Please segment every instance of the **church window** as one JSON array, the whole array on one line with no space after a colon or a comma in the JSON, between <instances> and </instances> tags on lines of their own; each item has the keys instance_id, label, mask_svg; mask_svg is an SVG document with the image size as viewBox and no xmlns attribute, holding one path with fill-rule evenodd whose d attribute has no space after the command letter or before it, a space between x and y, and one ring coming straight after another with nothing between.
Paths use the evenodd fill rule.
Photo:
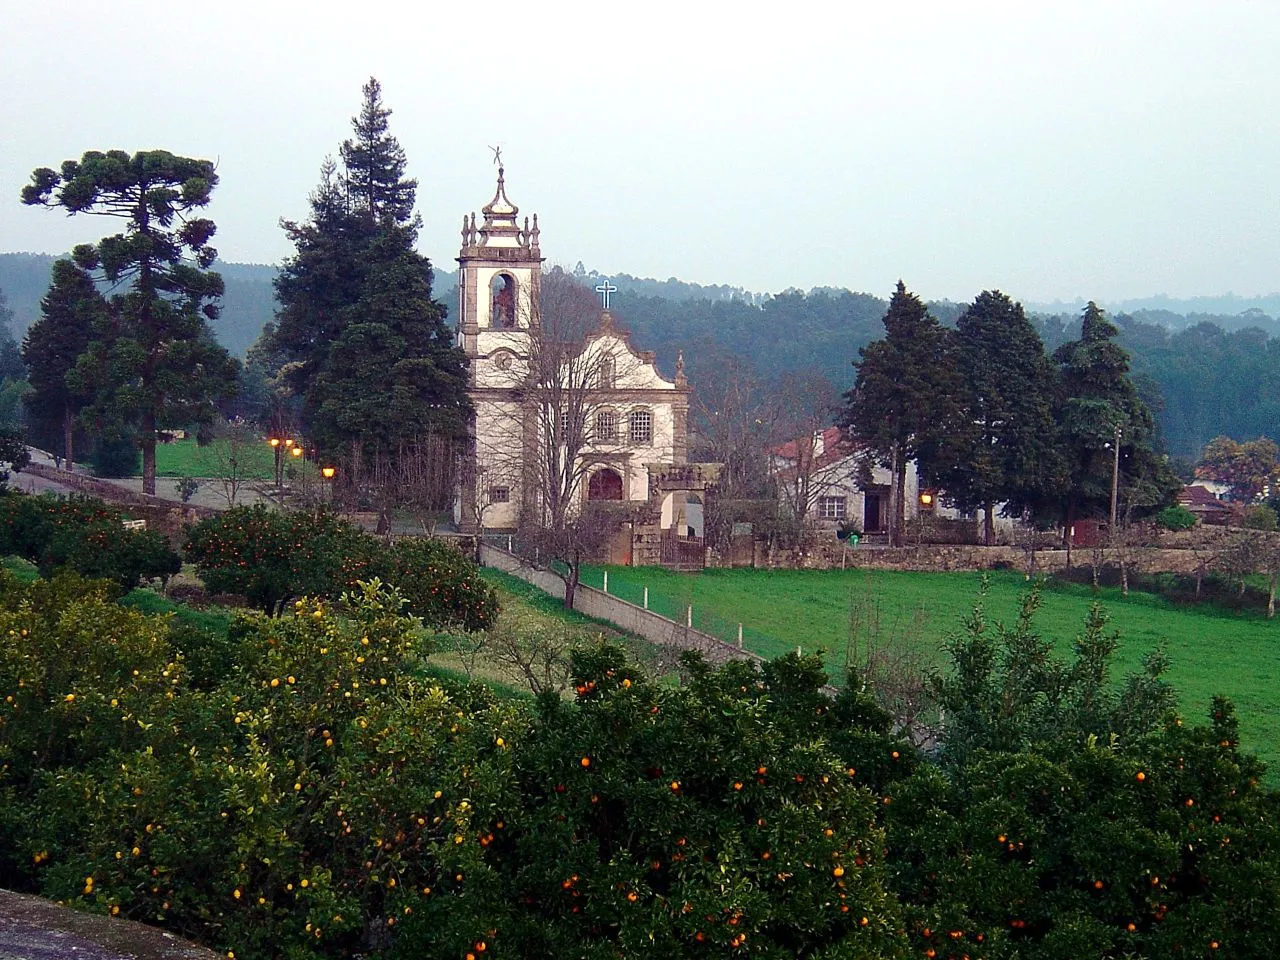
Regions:
<instances>
[{"instance_id":1,"label":"church window","mask_svg":"<svg viewBox=\"0 0 1280 960\"><path fill-rule=\"evenodd\" d=\"M595 416L595 440L600 443L613 443L617 441L618 431L618 421L617 414L612 410L601 410Z\"/></svg>"},{"instance_id":2,"label":"church window","mask_svg":"<svg viewBox=\"0 0 1280 960\"><path fill-rule=\"evenodd\" d=\"M493 504L506 503L510 502L510 488L507 486L492 486L489 491L489 501Z\"/></svg>"},{"instance_id":3,"label":"church window","mask_svg":"<svg viewBox=\"0 0 1280 960\"><path fill-rule=\"evenodd\" d=\"M490 328L509 329L516 327L516 284L514 278L507 274L496 274L490 284L491 304Z\"/></svg>"},{"instance_id":4,"label":"church window","mask_svg":"<svg viewBox=\"0 0 1280 960\"><path fill-rule=\"evenodd\" d=\"M566 442L569 436L571 423L570 413L566 410L560 412L559 419L560 440L562 443Z\"/></svg>"},{"instance_id":5,"label":"church window","mask_svg":"<svg viewBox=\"0 0 1280 960\"><path fill-rule=\"evenodd\" d=\"M620 501L624 499L623 480L621 475L616 471L610 468L603 468L591 475L588 484L587 499L593 501L601 500Z\"/></svg>"},{"instance_id":6,"label":"church window","mask_svg":"<svg viewBox=\"0 0 1280 960\"><path fill-rule=\"evenodd\" d=\"M598 385L600 389L614 389L616 378L616 364L613 356L603 356L598 363Z\"/></svg>"},{"instance_id":7,"label":"church window","mask_svg":"<svg viewBox=\"0 0 1280 960\"><path fill-rule=\"evenodd\" d=\"M847 504L847 498L842 496L824 496L819 499L819 516L823 519L843 520L846 516Z\"/></svg>"},{"instance_id":8,"label":"church window","mask_svg":"<svg viewBox=\"0 0 1280 960\"><path fill-rule=\"evenodd\" d=\"M648 444L652 442L653 424L652 413L647 410L637 410L630 413L629 418L629 441L634 444Z\"/></svg>"}]
</instances>

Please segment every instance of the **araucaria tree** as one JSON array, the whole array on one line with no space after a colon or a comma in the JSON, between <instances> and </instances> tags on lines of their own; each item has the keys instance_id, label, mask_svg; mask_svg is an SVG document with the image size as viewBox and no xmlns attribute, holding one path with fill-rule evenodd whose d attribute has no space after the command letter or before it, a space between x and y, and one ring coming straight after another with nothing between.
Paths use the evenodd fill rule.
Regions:
<instances>
[{"instance_id":1,"label":"araucaria tree","mask_svg":"<svg viewBox=\"0 0 1280 960\"><path fill-rule=\"evenodd\" d=\"M33 441L48 449L62 449L68 471L73 469L73 440L77 418L82 408L92 397L71 373L96 336L110 336L111 309L90 275L69 260L61 259L53 264L51 287L41 303L42 315L27 331L22 350L32 391L26 403Z\"/></svg>"},{"instance_id":2,"label":"araucaria tree","mask_svg":"<svg viewBox=\"0 0 1280 960\"><path fill-rule=\"evenodd\" d=\"M883 321L887 336L861 349L855 385L845 396L847 404L841 421L852 441L870 457L890 468L893 478L891 486L890 539L894 546L902 544L905 512L905 481L907 464L914 459L922 473L939 460L939 450L966 429L961 401L962 385L954 363L952 337L928 311L924 303L899 282Z\"/></svg>"},{"instance_id":3,"label":"araucaria tree","mask_svg":"<svg viewBox=\"0 0 1280 960\"><path fill-rule=\"evenodd\" d=\"M406 155L387 125L391 111L383 106L379 81L372 79L364 86L362 110L353 120L354 137L340 146L340 165L326 159L320 185L310 198L311 216L307 222L282 224L298 251L284 266L276 285L279 306L273 346L288 360L288 381L303 399L308 437L328 456L342 459L347 482L357 482L363 474L378 474L429 437L456 437L464 431L468 410L465 362L446 325L446 307L432 299L432 267L414 248L421 221L413 212L417 181L405 177Z\"/></svg>"},{"instance_id":4,"label":"araucaria tree","mask_svg":"<svg viewBox=\"0 0 1280 960\"><path fill-rule=\"evenodd\" d=\"M135 153L86 151L81 160L64 161L59 171L40 167L22 192L22 203L60 208L72 214L93 213L123 219L124 231L75 248L72 259L81 270L94 271L117 291L111 298L111 322L98 331L77 362L74 376L93 397L89 413L102 432L134 432L143 456L143 491L155 493L155 451L158 427L206 424L214 418L217 402L232 395L236 382L236 363L214 338L207 322L218 317L216 302L223 292L222 277L208 269L217 255L211 244L215 223L195 214L207 205L218 179L212 162L176 156L162 149Z\"/></svg>"},{"instance_id":5,"label":"araucaria tree","mask_svg":"<svg viewBox=\"0 0 1280 960\"><path fill-rule=\"evenodd\" d=\"M1067 469L1066 481L1059 495L1052 499L1067 538L1077 518L1105 516L1109 511L1113 478L1117 483L1117 503L1120 520L1135 513L1151 513L1170 502L1182 484L1165 461L1154 449L1155 424L1150 411L1139 397L1129 377L1129 354L1114 341L1119 331L1092 301L1083 311L1081 339L1063 344L1052 356L1060 370L1060 393L1056 407L1059 438ZM1119 437L1118 461L1114 444Z\"/></svg>"},{"instance_id":6,"label":"araucaria tree","mask_svg":"<svg viewBox=\"0 0 1280 960\"><path fill-rule=\"evenodd\" d=\"M994 511L1002 503L1007 515L1021 516L1026 507L1055 492L1065 468L1057 446L1052 404L1058 374L1045 354L1042 342L1020 305L998 290L982 292L958 319L955 341L956 365L963 381L966 427L947 448L935 475L949 498L962 510L984 512L984 542L994 544Z\"/></svg>"}]
</instances>

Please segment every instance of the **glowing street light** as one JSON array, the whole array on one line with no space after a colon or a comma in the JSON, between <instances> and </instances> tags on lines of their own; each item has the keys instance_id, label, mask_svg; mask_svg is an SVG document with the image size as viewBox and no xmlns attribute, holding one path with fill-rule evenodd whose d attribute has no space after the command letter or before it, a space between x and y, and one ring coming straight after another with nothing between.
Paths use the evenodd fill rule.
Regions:
<instances>
[{"instance_id":1,"label":"glowing street light","mask_svg":"<svg viewBox=\"0 0 1280 960\"><path fill-rule=\"evenodd\" d=\"M331 480L335 474L335 468L331 466L326 466L321 469L323 477L327 480Z\"/></svg>"},{"instance_id":2,"label":"glowing street light","mask_svg":"<svg viewBox=\"0 0 1280 960\"><path fill-rule=\"evenodd\" d=\"M299 445L296 445L291 448L290 452L293 457L298 458L302 456L303 452L303 448Z\"/></svg>"}]
</instances>

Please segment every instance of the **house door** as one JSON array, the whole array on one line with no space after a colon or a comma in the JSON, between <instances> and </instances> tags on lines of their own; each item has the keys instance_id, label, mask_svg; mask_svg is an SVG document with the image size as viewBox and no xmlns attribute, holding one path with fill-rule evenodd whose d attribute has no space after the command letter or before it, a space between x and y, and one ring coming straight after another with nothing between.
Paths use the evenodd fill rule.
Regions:
<instances>
[{"instance_id":1,"label":"house door","mask_svg":"<svg viewBox=\"0 0 1280 960\"><path fill-rule=\"evenodd\" d=\"M876 493L865 493L864 498L864 508L863 529L864 533L880 532L882 528L881 523L881 495Z\"/></svg>"}]
</instances>

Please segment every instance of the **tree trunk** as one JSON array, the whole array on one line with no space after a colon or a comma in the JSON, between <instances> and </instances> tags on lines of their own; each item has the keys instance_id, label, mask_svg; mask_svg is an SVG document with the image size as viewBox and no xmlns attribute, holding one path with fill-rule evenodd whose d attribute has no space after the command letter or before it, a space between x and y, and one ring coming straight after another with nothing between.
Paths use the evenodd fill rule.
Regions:
<instances>
[{"instance_id":1,"label":"tree trunk","mask_svg":"<svg viewBox=\"0 0 1280 960\"><path fill-rule=\"evenodd\" d=\"M1267 615L1268 619L1273 619L1275 615L1275 605L1277 589L1277 577L1280 573L1273 569L1270 574L1269 583L1269 592L1267 610Z\"/></svg>"},{"instance_id":2,"label":"tree trunk","mask_svg":"<svg viewBox=\"0 0 1280 960\"><path fill-rule=\"evenodd\" d=\"M994 506L989 500L984 506L984 542L985 546L990 547L994 545L995 537L994 512Z\"/></svg>"},{"instance_id":3,"label":"tree trunk","mask_svg":"<svg viewBox=\"0 0 1280 960\"><path fill-rule=\"evenodd\" d=\"M895 474L894 501L894 513L891 544L898 547L903 546L904 540L905 512L905 464L901 446L896 446L894 452Z\"/></svg>"},{"instance_id":4,"label":"tree trunk","mask_svg":"<svg viewBox=\"0 0 1280 960\"><path fill-rule=\"evenodd\" d=\"M576 591L580 576L580 562L572 562L568 564L568 575L565 581L565 590L564 605L566 609L574 610L574 603Z\"/></svg>"},{"instance_id":5,"label":"tree trunk","mask_svg":"<svg viewBox=\"0 0 1280 960\"><path fill-rule=\"evenodd\" d=\"M1124 550L1122 549L1119 554L1119 563L1121 576L1122 596L1128 596L1129 592L1129 565L1126 559Z\"/></svg>"},{"instance_id":6,"label":"tree trunk","mask_svg":"<svg viewBox=\"0 0 1280 960\"><path fill-rule=\"evenodd\" d=\"M138 441L142 452L143 468L143 493L154 496L156 493L156 425L154 413L148 411L142 415L140 435Z\"/></svg>"},{"instance_id":7,"label":"tree trunk","mask_svg":"<svg viewBox=\"0 0 1280 960\"><path fill-rule=\"evenodd\" d=\"M64 405L63 430L64 452L67 472L74 472L73 449L73 435L74 415L69 402Z\"/></svg>"},{"instance_id":8,"label":"tree trunk","mask_svg":"<svg viewBox=\"0 0 1280 960\"><path fill-rule=\"evenodd\" d=\"M1064 528L1064 540L1066 551L1066 565L1069 571L1072 565L1072 543L1073 537L1072 533L1074 525L1075 515L1075 509L1074 502L1069 502L1066 514L1066 520Z\"/></svg>"},{"instance_id":9,"label":"tree trunk","mask_svg":"<svg viewBox=\"0 0 1280 960\"><path fill-rule=\"evenodd\" d=\"M1205 570L1205 564L1202 562L1197 565L1195 577L1195 595L1198 600L1201 595L1202 582Z\"/></svg>"}]
</instances>

